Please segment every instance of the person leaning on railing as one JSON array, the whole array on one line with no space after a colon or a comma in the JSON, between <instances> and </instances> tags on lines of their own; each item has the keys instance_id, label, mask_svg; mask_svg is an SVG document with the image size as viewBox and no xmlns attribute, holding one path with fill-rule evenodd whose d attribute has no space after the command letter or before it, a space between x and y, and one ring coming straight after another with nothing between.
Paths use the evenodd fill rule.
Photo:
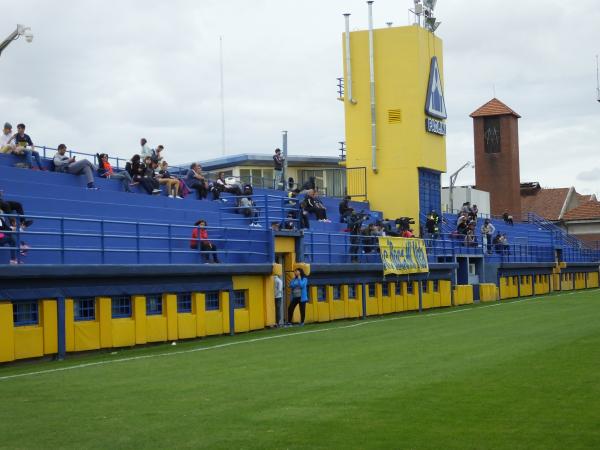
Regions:
<instances>
[{"instance_id":1,"label":"person leaning on railing","mask_svg":"<svg viewBox=\"0 0 600 450\"><path fill-rule=\"evenodd\" d=\"M33 224L33 220L26 219L23 207L21 203L16 201L6 200L3 197L3 192L4 191L0 190L0 210L6 214L17 214L18 216L20 229L23 230ZM11 218L11 225L16 226L16 220Z\"/></svg>"},{"instance_id":2,"label":"person leaning on railing","mask_svg":"<svg viewBox=\"0 0 600 450\"><path fill-rule=\"evenodd\" d=\"M206 228L207 224L206 220L201 219L194 224L195 228L192 231L192 238L190 242L190 248L195 249L199 249L203 252L208 252L203 254L203 257L206 262L210 262L211 255L214 263L219 263L217 252L217 247L209 239L208 232Z\"/></svg>"},{"instance_id":3,"label":"person leaning on railing","mask_svg":"<svg viewBox=\"0 0 600 450\"><path fill-rule=\"evenodd\" d=\"M133 182L130 174L126 171L114 172L113 168L109 161L109 157L108 154L102 153L96 155L98 163L98 170L97 172L100 177L108 179L121 180L122 185L125 192L131 192L131 186Z\"/></svg>"},{"instance_id":4,"label":"person leaning on railing","mask_svg":"<svg viewBox=\"0 0 600 450\"><path fill-rule=\"evenodd\" d=\"M5 216L3 212L0 211L0 247L7 246L7 244L10 248L10 259L9 264L14 265L23 263L17 258L17 254L16 243L13 233L16 228L11 226L9 218ZM26 256L26 252L29 247L22 242L20 251L22 256Z\"/></svg>"}]
</instances>

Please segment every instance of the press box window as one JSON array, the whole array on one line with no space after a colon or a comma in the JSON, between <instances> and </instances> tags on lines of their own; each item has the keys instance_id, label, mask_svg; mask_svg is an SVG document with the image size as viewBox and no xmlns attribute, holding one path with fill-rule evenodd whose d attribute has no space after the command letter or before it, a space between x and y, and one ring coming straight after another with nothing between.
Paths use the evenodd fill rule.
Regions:
<instances>
[{"instance_id":1,"label":"press box window","mask_svg":"<svg viewBox=\"0 0 600 450\"><path fill-rule=\"evenodd\" d=\"M123 297L118 297L112 298L111 304L112 314L112 318L126 318L131 317L131 298L126 296L121 296Z\"/></svg>"},{"instance_id":2,"label":"press box window","mask_svg":"<svg viewBox=\"0 0 600 450\"><path fill-rule=\"evenodd\" d=\"M36 325L39 323L39 319L38 302L37 301L33 302L23 302L13 303L13 318L14 326L19 326Z\"/></svg>"},{"instance_id":3,"label":"press box window","mask_svg":"<svg viewBox=\"0 0 600 450\"><path fill-rule=\"evenodd\" d=\"M356 285L351 284L353 285L348 285L348 298L351 299L356 299Z\"/></svg>"},{"instance_id":4,"label":"press box window","mask_svg":"<svg viewBox=\"0 0 600 450\"><path fill-rule=\"evenodd\" d=\"M163 309L163 302L162 295L158 294L146 295L146 315L150 316L153 315L162 315Z\"/></svg>"},{"instance_id":5,"label":"press box window","mask_svg":"<svg viewBox=\"0 0 600 450\"><path fill-rule=\"evenodd\" d=\"M95 321L95 310L96 302L95 298L91 297L85 298L78 298L74 299L74 315L75 321Z\"/></svg>"},{"instance_id":6,"label":"press box window","mask_svg":"<svg viewBox=\"0 0 600 450\"><path fill-rule=\"evenodd\" d=\"M234 290L233 293L233 300L234 308L237 309L242 309L246 308L247 300L247 290Z\"/></svg>"},{"instance_id":7,"label":"press box window","mask_svg":"<svg viewBox=\"0 0 600 450\"><path fill-rule=\"evenodd\" d=\"M213 292L209 292L205 293L205 310L208 311L215 311L220 309L220 303L219 292L217 291L211 291Z\"/></svg>"},{"instance_id":8,"label":"press box window","mask_svg":"<svg viewBox=\"0 0 600 450\"><path fill-rule=\"evenodd\" d=\"M317 286L317 301L322 302L326 301L326 287L324 286Z\"/></svg>"},{"instance_id":9,"label":"press box window","mask_svg":"<svg viewBox=\"0 0 600 450\"><path fill-rule=\"evenodd\" d=\"M177 307L178 313L191 313L192 311L192 297L191 293L181 293L177 294Z\"/></svg>"}]
</instances>

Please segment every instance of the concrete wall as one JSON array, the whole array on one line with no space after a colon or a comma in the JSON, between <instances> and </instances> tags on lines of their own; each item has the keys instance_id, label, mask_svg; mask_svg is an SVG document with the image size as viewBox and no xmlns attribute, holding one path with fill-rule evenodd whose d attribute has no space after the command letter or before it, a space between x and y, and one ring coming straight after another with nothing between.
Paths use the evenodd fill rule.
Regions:
<instances>
[{"instance_id":1,"label":"concrete wall","mask_svg":"<svg viewBox=\"0 0 600 450\"><path fill-rule=\"evenodd\" d=\"M490 193L469 187L455 187L453 190L453 198L454 210L459 210L464 202L469 202L473 205L477 205L478 207L479 213L485 216L489 216L491 212L490 205ZM442 199L442 212L450 212L450 189L445 187L442 191L441 195Z\"/></svg>"}]
</instances>

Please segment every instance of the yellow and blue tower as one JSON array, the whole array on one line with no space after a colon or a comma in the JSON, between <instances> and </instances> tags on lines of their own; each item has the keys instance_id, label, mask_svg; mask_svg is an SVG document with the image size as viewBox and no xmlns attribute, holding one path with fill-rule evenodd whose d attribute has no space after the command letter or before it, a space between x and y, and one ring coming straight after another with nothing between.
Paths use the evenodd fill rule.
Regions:
<instances>
[{"instance_id":1,"label":"yellow and blue tower","mask_svg":"<svg viewBox=\"0 0 600 450\"><path fill-rule=\"evenodd\" d=\"M408 216L416 219L415 230L419 229L419 212L425 214L433 209L440 213L441 173L446 171L446 110L443 93L443 75L442 41L426 28L416 25L356 31L343 34L345 91L344 98L346 146L346 167L366 167L367 197L373 209L380 210L389 218ZM349 187L349 196L354 194Z\"/></svg>"}]
</instances>

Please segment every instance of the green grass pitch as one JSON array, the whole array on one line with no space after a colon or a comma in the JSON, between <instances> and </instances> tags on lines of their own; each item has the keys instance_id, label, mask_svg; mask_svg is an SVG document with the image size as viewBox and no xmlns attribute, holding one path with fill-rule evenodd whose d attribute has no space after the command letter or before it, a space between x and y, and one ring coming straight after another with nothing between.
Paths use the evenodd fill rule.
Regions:
<instances>
[{"instance_id":1,"label":"green grass pitch","mask_svg":"<svg viewBox=\"0 0 600 450\"><path fill-rule=\"evenodd\" d=\"M296 449L300 448L465 449L600 449L600 290L507 302L384 317L360 321L345 321L186 342L71 358L67 361L12 365L0 368L0 448L125 448Z\"/></svg>"}]
</instances>

